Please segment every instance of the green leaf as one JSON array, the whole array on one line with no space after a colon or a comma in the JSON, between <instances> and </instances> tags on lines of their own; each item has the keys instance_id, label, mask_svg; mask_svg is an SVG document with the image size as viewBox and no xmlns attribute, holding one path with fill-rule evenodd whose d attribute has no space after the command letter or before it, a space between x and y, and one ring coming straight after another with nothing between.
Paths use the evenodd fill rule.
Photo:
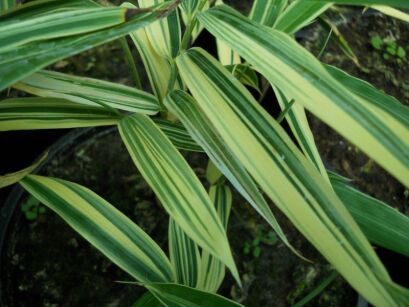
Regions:
<instances>
[{"instance_id":1,"label":"green leaf","mask_svg":"<svg viewBox=\"0 0 409 307\"><path fill-rule=\"evenodd\" d=\"M317 59L290 37L281 32L258 25L225 6L219 6L200 14L199 19L209 31L232 47L271 82L342 135L357 146L387 170L405 185L409 187L409 129L382 109L366 101L352 93L329 74L325 68Z\"/></svg>"},{"instance_id":2,"label":"green leaf","mask_svg":"<svg viewBox=\"0 0 409 307\"><path fill-rule=\"evenodd\" d=\"M165 105L179 118L191 135L203 148L213 162L232 184L237 190L249 203L269 224L276 232L287 246L288 246L295 252L289 243L274 216L269 206L251 177L236 156L225 143L209 119L200 108L195 100L191 96L179 90L170 93L165 101Z\"/></svg>"},{"instance_id":3,"label":"green leaf","mask_svg":"<svg viewBox=\"0 0 409 307\"><path fill-rule=\"evenodd\" d=\"M176 283L195 288L196 287L201 274L201 267L200 269L201 257L198 247L175 222L174 220L170 218L169 225L169 249L171 262L175 269L176 275Z\"/></svg>"},{"instance_id":4,"label":"green leaf","mask_svg":"<svg viewBox=\"0 0 409 307\"><path fill-rule=\"evenodd\" d=\"M15 0L0 0L0 13L2 13L6 11L11 10L15 5Z\"/></svg>"},{"instance_id":5,"label":"green leaf","mask_svg":"<svg viewBox=\"0 0 409 307\"><path fill-rule=\"evenodd\" d=\"M370 5L385 5L395 7L400 7L402 8L409 9L409 2L406 0L303 0L306 2L310 2L331 3L339 4L354 5L366 6Z\"/></svg>"},{"instance_id":6,"label":"green leaf","mask_svg":"<svg viewBox=\"0 0 409 307\"><path fill-rule=\"evenodd\" d=\"M204 291L216 293L223 281L225 276L225 268L224 264L205 251L203 251L201 261L201 273L197 288ZM216 209L226 231L229 219L232 203L232 194L230 189L227 185L221 184L217 184L210 187L209 191L209 195Z\"/></svg>"},{"instance_id":7,"label":"green leaf","mask_svg":"<svg viewBox=\"0 0 409 307\"><path fill-rule=\"evenodd\" d=\"M163 16L170 10L175 8L174 2L167 2L166 4L153 8L152 11L141 11L130 16L127 21L117 26L86 34L77 35L64 38L58 38L45 41L34 42L20 46L11 50L0 50L0 74L2 78L0 81L0 91L46 66L64 58L74 55L102 44L117 39L145 26Z\"/></svg>"},{"instance_id":8,"label":"green leaf","mask_svg":"<svg viewBox=\"0 0 409 307\"><path fill-rule=\"evenodd\" d=\"M91 0L67 0L63 1L57 0L39 0L35 1L30 1L18 6L13 9L6 12L0 15L0 21L4 21L7 20L8 22L22 20L45 15L51 12L59 11L60 12L68 10L90 8L96 8L100 7L100 5Z\"/></svg>"},{"instance_id":9,"label":"green leaf","mask_svg":"<svg viewBox=\"0 0 409 307\"><path fill-rule=\"evenodd\" d=\"M292 104L285 94L273 85L274 90L276 94L277 99L281 108L283 113L287 110L285 117L298 143L305 155L315 166L320 172L324 179L329 182L326 169L321 158L315 143L314 137L309 124L304 107L296 101Z\"/></svg>"},{"instance_id":10,"label":"green leaf","mask_svg":"<svg viewBox=\"0 0 409 307\"><path fill-rule=\"evenodd\" d=\"M10 21L7 20L0 22L0 51L13 49L18 46L32 42L76 35L100 30L121 24L126 21L126 14L132 13L132 11L128 12L128 9L115 7L108 8L104 7L98 8L89 8L68 10L61 12L57 11L35 17Z\"/></svg>"},{"instance_id":11,"label":"green leaf","mask_svg":"<svg viewBox=\"0 0 409 307\"><path fill-rule=\"evenodd\" d=\"M373 243L404 255L409 256L409 218L390 206L382 202L359 191L343 181L335 178L331 175L331 182L336 192L359 225L369 240Z\"/></svg>"},{"instance_id":12,"label":"green leaf","mask_svg":"<svg viewBox=\"0 0 409 307\"><path fill-rule=\"evenodd\" d=\"M333 4L321 3L314 1L297 0L292 2L279 17L276 22L274 26L275 29L291 34L295 33L302 28L309 24L320 15L331 7Z\"/></svg>"},{"instance_id":13,"label":"green leaf","mask_svg":"<svg viewBox=\"0 0 409 307\"><path fill-rule=\"evenodd\" d=\"M380 5L371 5L370 7L384 14L401 20L405 22L409 22L409 14L399 10L393 8L388 6Z\"/></svg>"},{"instance_id":14,"label":"green leaf","mask_svg":"<svg viewBox=\"0 0 409 307\"><path fill-rule=\"evenodd\" d=\"M50 71L40 71L13 85L14 88L37 96L59 98L65 99L82 104L96 106L106 106L117 109L151 115L156 114L160 108L158 100L151 94L130 87L115 83L95 79L79 77Z\"/></svg>"},{"instance_id":15,"label":"green leaf","mask_svg":"<svg viewBox=\"0 0 409 307\"><path fill-rule=\"evenodd\" d=\"M274 25L278 17L284 10L288 3L288 0L254 0L252 8L249 17L251 19L254 21L266 26L271 27Z\"/></svg>"},{"instance_id":16,"label":"green leaf","mask_svg":"<svg viewBox=\"0 0 409 307\"><path fill-rule=\"evenodd\" d=\"M16 98L1 101L0 106L0 131L21 130L46 129L69 128L115 125L118 122L119 116L103 108L83 105L71 102L63 99L51 98Z\"/></svg>"},{"instance_id":17,"label":"green leaf","mask_svg":"<svg viewBox=\"0 0 409 307\"><path fill-rule=\"evenodd\" d=\"M344 71L333 66L325 65L325 67L332 77L339 82L350 91L357 95L375 107L381 109L396 120L409 129L409 108L400 102L395 98L382 92L367 82L350 75Z\"/></svg>"},{"instance_id":18,"label":"green leaf","mask_svg":"<svg viewBox=\"0 0 409 307\"><path fill-rule=\"evenodd\" d=\"M249 65L241 64L237 64L233 65L229 65L225 67L232 72L233 75L242 83L260 92L259 80L257 74Z\"/></svg>"},{"instance_id":19,"label":"green leaf","mask_svg":"<svg viewBox=\"0 0 409 307\"><path fill-rule=\"evenodd\" d=\"M200 49L192 49L178 56L176 61L182 77L203 111L224 142L263 190L301 232L340 273L355 288L371 302L377 305L388 305L397 306L404 298L396 296L386 288L392 282L385 269L362 232L333 190L313 165L292 142L281 126L263 109L242 84L238 81L217 61ZM201 16L209 15L221 11L219 7L208 11ZM212 25L217 26L219 20L212 18ZM207 19L204 26L209 27ZM230 27L222 26L232 32Z\"/></svg>"},{"instance_id":20,"label":"green leaf","mask_svg":"<svg viewBox=\"0 0 409 307\"><path fill-rule=\"evenodd\" d=\"M163 305L154 295L149 292L146 292L145 294L132 305L132 307L162 307Z\"/></svg>"},{"instance_id":21,"label":"green leaf","mask_svg":"<svg viewBox=\"0 0 409 307\"><path fill-rule=\"evenodd\" d=\"M376 35L371 38L371 44L375 49L380 50L381 50L382 47L384 43L382 39L379 35Z\"/></svg>"},{"instance_id":22,"label":"green leaf","mask_svg":"<svg viewBox=\"0 0 409 307\"><path fill-rule=\"evenodd\" d=\"M226 234L215 209L199 180L182 156L166 136L154 123L150 118L144 115L136 114L120 121L119 130L122 138L132 158L139 170L152 188L169 214L188 236L203 248L222 261L231 270L234 277L239 281L237 270L231 253Z\"/></svg>"},{"instance_id":23,"label":"green leaf","mask_svg":"<svg viewBox=\"0 0 409 307\"><path fill-rule=\"evenodd\" d=\"M22 186L36 198L59 215L75 230L118 266L138 280L144 282L170 282L174 280L172 268L165 254L155 242L140 228L110 204L90 190L72 182L40 176L28 175L21 182Z\"/></svg>"},{"instance_id":24,"label":"green leaf","mask_svg":"<svg viewBox=\"0 0 409 307\"><path fill-rule=\"evenodd\" d=\"M38 159L35 163L28 167L19 171L13 173L2 175L0 177L0 188L4 188L5 187L13 184L16 183L32 172L40 165L44 162L47 157L47 153Z\"/></svg>"},{"instance_id":25,"label":"green leaf","mask_svg":"<svg viewBox=\"0 0 409 307\"><path fill-rule=\"evenodd\" d=\"M206 292L184 286L175 284L165 283L153 283L145 285L165 306L172 307L179 307L183 306L190 307L200 306L213 307L237 307L242 305L227 299L219 295Z\"/></svg>"},{"instance_id":26,"label":"green leaf","mask_svg":"<svg viewBox=\"0 0 409 307\"><path fill-rule=\"evenodd\" d=\"M181 40L181 32L178 11L174 9L167 17L163 18L157 22L153 23L145 28L146 33L151 44L156 53L162 57L169 59L172 59L178 54ZM139 5L141 8L145 8L160 4L166 2L166 0L138 0Z\"/></svg>"},{"instance_id":27,"label":"green leaf","mask_svg":"<svg viewBox=\"0 0 409 307\"><path fill-rule=\"evenodd\" d=\"M176 148L183 150L199 152L203 152L202 147L195 141L191 138L187 130L182 124L162 119L154 119L155 123L166 135L171 141Z\"/></svg>"}]
</instances>

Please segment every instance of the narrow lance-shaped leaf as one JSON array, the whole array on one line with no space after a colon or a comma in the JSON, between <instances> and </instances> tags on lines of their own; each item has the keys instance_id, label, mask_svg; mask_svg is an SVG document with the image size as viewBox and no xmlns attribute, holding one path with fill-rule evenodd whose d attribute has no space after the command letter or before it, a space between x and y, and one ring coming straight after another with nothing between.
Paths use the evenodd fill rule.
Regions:
<instances>
[{"instance_id":1,"label":"narrow lance-shaped leaf","mask_svg":"<svg viewBox=\"0 0 409 307\"><path fill-rule=\"evenodd\" d=\"M50 71L40 71L13 85L14 88L37 96L60 98L87 105L98 106L107 106L117 109L151 115L156 114L160 109L158 100L152 95L143 91L119 84L96 79L79 77Z\"/></svg>"},{"instance_id":2,"label":"narrow lance-shaped leaf","mask_svg":"<svg viewBox=\"0 0 409 307\"><path fill-rule=\"evenodd\" d=\"M173 144L177 148L183 150L199 152L203 152L202 148L196 141L192 139L190 135L186 129L182 124L162 119L156 119L155 117L154 121L157 126L161 129Z\"/></svg>"},{"instance_id":3,"label":"narrow lance-shaped leaf","mask_svg":"<svg viewBox=\"0 0 409 307\"><path fill-rule=\"evenodd\" d=\"M172 307L179 307L184 306L188 307L195 306L218 307L243 307L243 305L230 300L219 295L206 292L180 285L175 284L157 283L153 283L145 285L165 306Z\"/></svg>"},{"instance_id":4,"label":"narrow lance-shaped leaf","mask_svg":"<svg viewBox=\"0 0 409 307\"><path fill-rule=\"evenodd\" d=\"M180 55L177 59L177 64L182 77L200 106L223 140L259 185L300 231L343 276L347 281L370 301L376 305L398 306L406 298L407 292L401 296L391 291L389 287L392 283L385 269L362 232L333 190L313 165L292 142L281 126L262 108L241 83L232 77L230 73L213 58L200 49L194 49Z\"/></svg>"},{"instance_id":5,"label":"narrow lance-shaped leaf","mask_svg":"<svg viewBox=\"0 0 409 307\"><path fill-rule=\"evenodd\" d=\"M129 9L116 7L112 8L99 7L101 8L92 8L76 9L60 12L58 11L43 15L10 22L7 20L0 22L0 50L10 50L17 46L35 41L70 36L99 30L124 23L126 19L125 15Z\"/></svg>"},{"instance_id":6,"label":"narrow lance-shaped leaf","mask_svg":"<svg viewBox=\"0 0 409 307\"><path fill-rule=\"evenodd\" d=\"M165 101L165 105L180 119L190 134L203 148L213 162L232 184L237 190L261 216L265 219L287 246L288 246L295 252L275 218L269 206L251 177L236 156L225 143L209 119L200 108L195 100L183 91L172 91Z\"/></svg>"},{"instance_id":7,"label":"narrow lance-shaped leaf","mask_svg":"<svg viewBox=\"0 0 409 307\"><path fill-rule=\"evenodd\" d=\"M199 282L197 288L206 291L216 293L224 279L225 275L225 265L207 252L203 250L201 261L201 273ZM210 187L209 192L210 197L220 217L224 227L227 230L228 223L232 204L232 196L230 188L224 184L217 184Z\"/></svg>"},{"instance_id":8,"label":"narrow lance-shaped leaf","mask_svg":"<svg viewBox=\"0 0 409 307\"><path fill-rule=\"evenodd\" d=\"M95 2L91 0L68 0L64 1L56 0L39 0L27 2L12 9L0 15L0 21L16 21L30 18L35 17L42 15L47 14L54 11L60 11L77 9L92 8L100 7L100 5Z\"/></svg>"},{"instance_id":9,"label":"narrow lance-shaped leaf","mask_svg":"<svg viewBox=\"0 0 409 307\"><path fill-rule=\"evenodd\" d=\"M231 270L234 277L239 281L238 275L228 242L226 234L215 209L199 180L182 156L166 136L154 123L150 118L144 115L136 114L120 121L119 130L122 138L135 164L154 191L169 214L188 236L203 248L222 261Z\"/></svg>"},{"instance_id":10,"label":"narrow lance-shaped leaf","mask_svg":"<svg viewBox=\"0 0 409 307\"><path fill-rule=\"evenodd\" d=\"M382 5L372 5L370 7L384 14L401 20L407 22L409 22L409 14L399 10L393 8L388 6Z\"/></svg>"},{"instance_id":11,"label":"narrow lance-shaped leaf","mask_svg":"<svg viewBox=\"0 0 409 307\"><path fill-rule=\"evenodd\" d=\"M192 21L195 15L199 10L200 9L200 5L205 1L205 3L200 11L203 11L209 8L210 2L211 1L205 0L182 0L181 7L181 14L183 21L186 27L188 23ZM200 23L196 23L196 24L192 32L191 39L194 42L198 36L199 36L203 29L203 27Z\"/></svg>"},{"instance_id":12,"label":"narrow lance-shaped leaf","mask_svg":"<svg viewBox=\"0 0 409 307\"><path fill-rule=\"evenodd\" d=\"M330 176L332 185L335 191L346 206L365 234L368 239L373 243L405 255L409 257L409 218L390 206L357 190L344 181L339 179L335 176Z\"/></svg>"},{"instance_id":13,"label":"narrow lance-shaped leaf","mask_svg":"<svg viewBox=\"0 0 409 307\"><path fill-rule=\"evenodd\" d=\"M254 0L252 8L249 17L252 20L266 26L271 27L275 24L276 21L279 16L284 10L288 3L288 0Z\"/></svg>"},{"instance_id":14,"label":"narrow lance-shaped leaf","mask_svg":"<svg viewBox=\"0 0 409 307\"><path fill-rule=\"evenodd\" d=\"M165 59L158 55L152 46L149 40L145 29L142 29L135 32L131 33L131 37L138 50L143 62L153 91L161 102L166 94L169 81L171 74L171 68L169 62Z\"/></svg>"},{"instance_id":15,"label":"narrow lance-shaped leaf","mask_svg":"<svg viewBox=\"0 0 409 307\"><path fill-rule=\"evenodd\" d=\"M291 34L296 32L309 24L316 18L332 6L332 3L327 3L311 2L303 0L296 0L289 5L286 9L278 18L274 26L275 29Z\"/></svg>"},{"instance_id":16,"label":"narrow lance-shaped leaf","mask_svg":"<svg viewBox=\"0 0 409 307\"><path fill-rule=\"evenodd\" d=\"M406 0L305 0L305 2L310 2L331 3L339 4L352 5L358 5L363 6L374 5L384 5L409 9L409 2Z\"/></svg>"},{"instance_id":17,"label":"narrow lance-shaped leaf","mask_svg":"<svg viewBox=\"0 0 409 307\"><path fill-rule=\"evenodd\" d=\"M166 17L153 23L145 28L146 33L151 44L154 50L162 57L170 59L174 58L178 54L181 38L181 32L178 11L174 10ZM142 8L150 7L156 5L166 2L165 0L138 0L139 6Z\"/></svg>"},{"instance_id":18,"label":"narrow lance-shaped leaf","mask_svg":"<svg viewBox=\"0 0 409 307\"><path fill-rule=\"evenodd\" d=\"M141 282L170 282L174 280L172 268L165 254L155 242L140 228L110 204L90 190L77 184L63 180L39 176L29 175L20 182L24 188L36 198L63 218L69 225L122 269Z\"/></svg>"},{"instance_id":19,"label":"narrow lance-shaped leaf","mask_svg":"<svg viewBox=\"0 0 409 307\"><path fill-rule=\"evenodd\" d=\"M278 101L283 113L286 108L290 108L286 114L285 117L299 145L306 156L316 167L320 172L323 177L324 177L328 183L329 181L328 175L315 143L314 137L312 132L303 106L296 102L296 100L292 106L290 106L290 101L285 94L273 85L276 95Z\"/></svg>"},{"instance_id":20,"label":"narrow lance-shaped leaf","mask_svg":"<svg viewBox=\"0 0 409 307\"><path fill-rule=\"evenodd\" d=\"M196 287L201 274L201 267L200 269L201 259L199 249L196 243L188 237L184 231L178 226L172 218L170 218L169 225L169 249L171 262L175 269L177 283L194 288Z\"/></svg>"},{"instance_id":21,"label":"narrow lance-shaped leaf","mask_svg":"<svg viewBox=\"0 0 409 307\"><path fill-rule=\"evenodd\" d=\"M403 104L395 98L377 89L369 83L352 76L338 68L326 64L325 67L330 74L334 78L350 91L364 99L375 107L381 109L403 125L409 128L409 107Z\"/></svg>"},{"instance_id":22,"label":"narrow lance-shaped leaf","mask_svg":"<svg viewBox=\"0 0 409 307\"><path fill-rule=\"evenodd\" d=\"M220 61L223 65L231 65L240 64L241 60L240 56L236 53L228 46L222 41L216 38L216 42L218 57ZM223 0L216 0L215 6L216 5L222 5L224 4Z\"/></svg>"},{"instance_id":23,"label":"narrow lance-shaped leaf","mask_svg":"<svg viewBox=\"0 0 409 307\"><path fill-rule=\"evenodd\" d=\"M29 43L10 50L0 50L0 76L3 76L0 80L0 91L28 76L34 72L54 62L116 39L147 25L152 22L165 15L170 11L175 8L175 2L166 2L166 3L147 11L145 10L128 17L127 21L117 26L90 33L38 42Z\"/></svg>"},{"instance_id":24,"label":"narrow lance-shaped leaf","mask_svg":"<svg viewBox=\"0 0 409 307\"><path fill-rule=\"evenodd\" d=\"M357 96L332 77L317 59L290 37L281 32L261 26L252 22L235 11L225 6L219 6L200 14L199 18L208 30L218 37L224 40L240 54L257 70L278 87L349 140L376 161L405 185L409 187L409 129L398 120L383 110Z\"/></svg>"},{"instance_id":25,"label":"narrow lance-shaped leaf","mask_svg":"<svg viewBox=\"0 0 409 307\"><path fill-rule=\"evenodd\" d=\"M4 188L5 187L16 183L35 170L38 166L42 164L47 157L47 154L44 154L38 161L28 167L16 172L3 175L0 175L0 188Z\"/></svg>"},{"instance_id":26,"label":"narrow lance-shaped leaf","mask_svg":"<svg viewBox=\"0 0 409 307\"><path fill-rule=\"evenodd\" d=\"M120 117L110 111L100 107L86 106L71 102L63 99L51 98L15 98L1 101L0 106L0 131L22 130L45 129L70 128L99 126L114 125L119 121Z\"/></svg>"}]
</instances>

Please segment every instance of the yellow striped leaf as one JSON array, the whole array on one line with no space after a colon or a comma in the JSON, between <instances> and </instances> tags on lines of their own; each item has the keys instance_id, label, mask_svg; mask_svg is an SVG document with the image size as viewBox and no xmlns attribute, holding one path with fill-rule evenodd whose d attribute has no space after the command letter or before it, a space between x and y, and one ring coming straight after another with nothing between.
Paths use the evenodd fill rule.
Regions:
<instances>
[{"instance_id":1,"label":"yellow striped leaf","mask_svg":"<svg viewBox=\"0 0 409 307\"><path fill-rule=\"evenodd\" d=\"M351 92L329 74L323 65L311 54L290 37L279 31L260 26L256 23L252 22L226 6L219 6L200 14L200 20L210 32L226 42L232 47L271 82L345 137L376 161L405 185L409 187L409 129L396 119L382 109L364 100Z\"/></svg>"},{"instance_id":2,"label":"yellow striped leaf","mask_svg":"<svg viewBox=\"0 0 409 307\"><path fill-rule=\"evenodd\" d=\"M120 117L116 114L106 109L99 107L88 106L75 103L63 99L53 98L15 98L1 101L0 106L0 131L21 130L46 129L70 128L114 125L119 121Z\"/></svg>"},{"instance_id":3,"label":"yellow striped leaf","mask_svg":"<svg viewBox=\"0 0 409 307\"><path fill-rule=\"evenodd\" d=\"M152 95L143 91L119 84L96 79L79 77L50 71L40 71L31 75L27 78L13 85L14 88L37 96L59 98L65 99L82 104L96 106L107 106L117 109L151 115L155 115L160 109L158 100Z\"/></svg>"},{"instance_id":4,"label":"yellow striped leaf","mask_svg":"<svg viewBox=\"0 0 409 307\"><path fill-rule=\"evenodd\" d=\"M237 270L231 252L225 231L214 207L199 180L182 156L166 136L154 123L148 116L138 114L120 120L119 129L122 138L135 164L154 191L169 214L188 236L203 248L222 261L231 271L234 277L239 281Z\"/></svg>"},{"instance_id":5,"label":"yellow striped leaf","mask_svg":"<svg viewBox=\"0 0 409 307\"><path fill-rule=\"evenodd\" d=\"M333 190L313 165L292 142L281 126L262 108L241 83L236 80L222 65L201 49L192 49L180 55L176 61L182 77L208 119L212 123L222 139L258 184L300 231L343 276L349 283L375 305L399 306L406 297L398 296L390 291L389 287L392 283L385 269L362 232ZM210 11L220 11L219 7ZM205 26L209 27L206 20Z\"/></svg>"},{"instance_id":6,"label":"yellow striped leaf","mask_svg":"<svg viewBox=\"0 0 409 307\"><path fill-rule=\"evenodd\" d=\"M172 268L169 261L164 253L160 248L145 232L109 203L88 189L77 184L63 180L39 176L28 175L21 182L22 186L36 198L59 215L75 230L117 265L137 280L143 282L170 282L174 280Z\"/></svg>"}]
</instances>

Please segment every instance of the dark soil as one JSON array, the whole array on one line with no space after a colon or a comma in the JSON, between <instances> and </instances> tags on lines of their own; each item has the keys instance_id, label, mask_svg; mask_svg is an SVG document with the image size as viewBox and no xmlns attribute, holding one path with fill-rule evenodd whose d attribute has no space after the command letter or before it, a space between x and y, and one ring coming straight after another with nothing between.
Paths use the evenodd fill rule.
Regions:
<instances>
[{"instance_id":1,"label":"dark soil","mask_svg":"<svg viewBox=\"0 0 409 307\"><path fill-rule=\"evenodd\" d=\"M48 209L33 220L29 220L18 206L11 222L6 249L2 256L1 265L3 288L3 298L7 306L130 306L142 293L143 289L139 287L115 283L119 280L130 280L130 278L72 230L62 219ZM293 254L273 236L273 241L257 244L246 254L246 244L253 242L257 238L272 235L267 226L243 200L236 195L229 230L229 237L244 285L243 290L239 289L228 274L220 293L250 306L286 306L300 299L317 285L331 272L331 268L299 234L285 218L280 218L292 244L316 263L310 264L301 260ZM65 179L85 185L112 203L146 231L167 252L167 235L168 217L156 200L154 195L133 164L116 131L74 147L53 159L41 174ZM340 277L321 296L314 301L314 306L343 306L355 303L356 295ZM207 157L201 154L190 154L186 157L198 176L203 180ZM255 248L260 250L254 253Z\"/></svg>"}]
</instances>

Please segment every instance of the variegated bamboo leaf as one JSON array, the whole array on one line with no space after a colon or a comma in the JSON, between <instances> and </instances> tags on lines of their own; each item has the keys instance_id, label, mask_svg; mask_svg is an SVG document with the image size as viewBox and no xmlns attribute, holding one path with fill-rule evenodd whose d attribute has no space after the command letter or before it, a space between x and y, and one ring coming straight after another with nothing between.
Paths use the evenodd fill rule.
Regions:
<instances>
[{"instance_id":1,"label":"variegated bamboo leaf","mask_svg":"<svg viewBox=\"0 0 409 307\"><path fill-rule=\"evenodd\" d=\"M100 105L122 110L150 115L156 114L160 109L158 100L151 94L130 87L115 83L95 79L79 77L50 71L40 71L13 85L14 88L37 96L60 98L87 105L97 106Z\"/></svg>"},{"instance_id":2,"label":"variegated bamboo leaf","mask_svg":"<svg viewBox=\"0 0 409 307\"><path fill-rule=\"evenodd\" d=\"M17 46L36 41L45 40L70 36L101 30L107 28L124 23L126 20L126 14L133 13L128 9L115 7L109 8L101 7L99 8L93 8L75 9L61 12L57 11L39 16L11 22L7 20L0 22L0 52L7 50L13 49Z\"/></svg>"},{"instance_id":3,"label":"variegated bamboo leaf","mask_svg":"<svg viewBox=\"0 0 409 307\"><path fill-rule=\"evenodd\" d=\"M187 163L163 132L159 129L149 117L139 114L135 114L120 121L119 130L122 138L135 164L156 194L169 214L188 236L203 248L222 261L231 271L234 277L239 281L237 270L231 253L226 234L215 209L201 183Z\"/></svg>"},{"instance_id":4,"label":"variegated bamboo leaf","mask_svg":"<svg viewBox=\"0 0 409 307\"><path fill-rule=\"evenodd\" d=\"M314 2L329 3L329 2L337 4L354 5L368 6L369 5L385 5L394 7L398 7L402 8L409 9L409 2L406 0L304 0L307 2Z\"/></svg>"},{"instance_id":5,"label":"variegated bamboo leaf","mask_svg":"<svg viewBox=\"0 0 409 307\"><path fill-rule=\"evenodd\" d=\"M154 119L155 124L163 131L176 148L183 150L199 152L203 152L202 147L195 141L191 137L186 129L182 124L169 121L170 120L158 119Z\"/></svg>"},{"instance_id":6,"label":"variegated bamboo leaf","mask_svg":"<svg viewBox=\"0 0 409 307\"><path fill-rule=\"evenodd\" d=\"M368 239L373 243L404 255L409 256L409 218L390 206L382 202L359 191L351 186L343 180L339 180L336 176L330 176L332 185L335 191L346 206L365 234Z\"/></svg>"},{"instance_id":7,"label":"variegated bamboo leaf","mask_svg":"<svg viewBox=\"0 0 409 307\"><path fill-rule=\"evenodd\" d=\"M183 91L174 91L170 93L165 101L165 105L179 118L196 142L201 145L213 162L232 184L237 190L261 216L265 219L287 246L296 252L290 244L273 214L269 206L251 177L237 158L235 154L225 143L211 122L198 105L194 99Z\"/></svg>"},{"instance_id":8,"label":"variegated bamboo leaf","mask_svg":"<svg viewBox=\"0 0 409 307\"><path fill-rule=\"evenodd\" d=\"M170 282L174 280L172 268L169 261L164 253L156 243L140 228L110 204L87 188L68 181L39 176L28 175L21 182L24 188L36 198L63 218L69 225L122 269L141 282Z\"/></svg>"},{"instance_id":9,"label":"variegated bamboo leaf","mask_svg":"<svg viewBox=\"0 0 409 307\"><path fill-rule=\"evenodd\" d=\"M300 231L343 276L349 283L375 305L399 306L407 297L394 294L389 288L392 283L385 269L362 232L333 190L313 165L292 142L281 126L260 106L242 84L232 77L230 73L213 58L200 49L193 49L180 55L176 61L182 77L205 114L227 146L232 151L258 184ZM205 26L209 29L208 16L224 13L226 9L218 7L204 13ZM218 25L218 18L211 21L214 26ZM222 26L229 31L233 31L225 25ZM233 36L238 34L230 32Z\"/></svg>"},{"instance_id":10,"label":"variegated bamboo leaf","mask_svg":"<svg viewBox=\"0 0 409 307\"><path fill-rule=\"evenodd\" d=\"M200 14L199 18L208 30L221 39L223 39L271 82L348 139L381 165L404 184L409 187L409 129L399 121L384 110L375 106L352 93L329 74L319 61L290 37L281 32L261 26L247 19L228 7L219 6Z\"/></svg>"},{"instance_id":11,"label":"variegated bamboo leaf","mask_svg":"<svg viewBox=\"0 0 409 307\"><path fill-rule=\"evenodd\" d=\"M191 287L196 288L201 275L201 259L199 249L195 242L189 238L186 234L175 222L172 218L170 218L169 225L169 249L171 262L175 270L177 283Z\"/></svg>"},{"instance_id":12,"label":"variegated bamboo leaf","mask_svg":"<svg viewBox=\"0 0 409 307\"><path fill-rule=\"evenodd\" d=\"M170 11L176 8L175 2L168 2L157 7L137 13L129 15L126 21L117 26L90 33L62 38L58 38L45 41L34 42L20 46L11 50L0 50L0 74L2 77L0 80L0 91L35 72L40 69L61 59L74 55L102 44L119 38L139 29L164 16ZM133 9L132 12L138 12Z\"/></svg>"},{"instance_id":13,"label":"variegated bamboo leaf","mask_svg":"<svg viewBox=\"0 0 409 307\"><path fill-rule=\"evenodd\" d=\"M291 34L296 32L309 24L320 15L332 6L332 3L322 3L315 1L295 0L297 1L292 2L278 18L274 26L275 29Z\"/></svg>"},{"instance_id":14,"label":"variegated bamboo leaf","mask_svg":"<svg viewBox=\"0 0 409 307\"><path fill-rule=\"evenodd\" d=\"M28 167L16 172L3 175L0 175L0 188L4 188L5 187L16 183L23 179L26 176L32 172L38 167L42 164L47 157L47 153L46 153L36 162Z\"/></svg>"},{"instance_id":15,"label":"variegated bamboo leaf","mask_svg":"<svg viewBox=\"0 0 409 307\"><path fill-rule=\"evenodd\" d=\"M409 22L409 14L407 13L385 5L371 5L370 7L384 14L394 18L399 19L406 22Z\"/></svg>"},{"instance_id":16,"label":"variegated bamboo leaf","mask_svg":"<svg viewBox=\"0 0 409 307\"><path fill-rule=\"evenodd\" d=\"M53 98L15 98L1 101L0 106L0 131L21 130L46 129L87 127L98 126L115 125L121 117L110 111L100 107L87 106L71 102L63 99Z\"/></svg>"},{"instance_id":17,"label":"variegated bamboo leaf","mask_svg":"<svg viewBox=\"0 0 409 307\"><path fill-rule=\"evenodd\" d=\"M219 295L207 292L202 291L184 286L176 284L156 283L153 283L145 285L165 306L172 307L186 307L201 306L205 305L207 307L243 307L243 305L237 303L223 297Z\"/></svg>"},{"instance_id":18,"label":"variegated bamboo leaf","mask_svg":"<svg viewBox=\"0 0 409 307\"><path fill-rule=\"evenodd\" d=\"M197 288L204 291L216 293L224 279L225 275L225 268L224 264L204 250L201 256L201 273ZM216 209L226 231L227 229L229 219L232 203L232 194L230 189L227 185L221 184L217 184L210 187L209 191L209 195Z\"/></svg>"},{"instance_id":19,"label":"variegated bamboo leaf","mask_svg":"<svg viewBox=\"0 0 409 307\"><path fill-rule=\"evenodd\" d=\"M178 53L181 39L181 32L178 11L174 10L166 17L153 23L145 28L146 33L151 44L156 53L162 57L169 59L173 59ZM165 2L168 0L138 0L139 5L141 8L145 8L160 4Z\"/></svg>"},{"instance_id":20,"label":"variegated bamboo leaf","mask_svg":"<svg viewBox=\"0 0 409 307\"><path fill-rule=\"evenodd\" d=\"M133 304L132 307L160 307L164 306L151 292L147 292Z\"/></svg>"},{"instance_id":21,"label":"variegated bamboo leaf","mask_svg":"<svg viewBox=\"0 0 409 307\"><path fill-rule=\"evenodd\" d=\"M288 0L254 0L252 8L249 17L252 20L266 26L271 27L275 24L276 21L279 16L284 10L288 3Z\"/></svg>"}]
</instances>

